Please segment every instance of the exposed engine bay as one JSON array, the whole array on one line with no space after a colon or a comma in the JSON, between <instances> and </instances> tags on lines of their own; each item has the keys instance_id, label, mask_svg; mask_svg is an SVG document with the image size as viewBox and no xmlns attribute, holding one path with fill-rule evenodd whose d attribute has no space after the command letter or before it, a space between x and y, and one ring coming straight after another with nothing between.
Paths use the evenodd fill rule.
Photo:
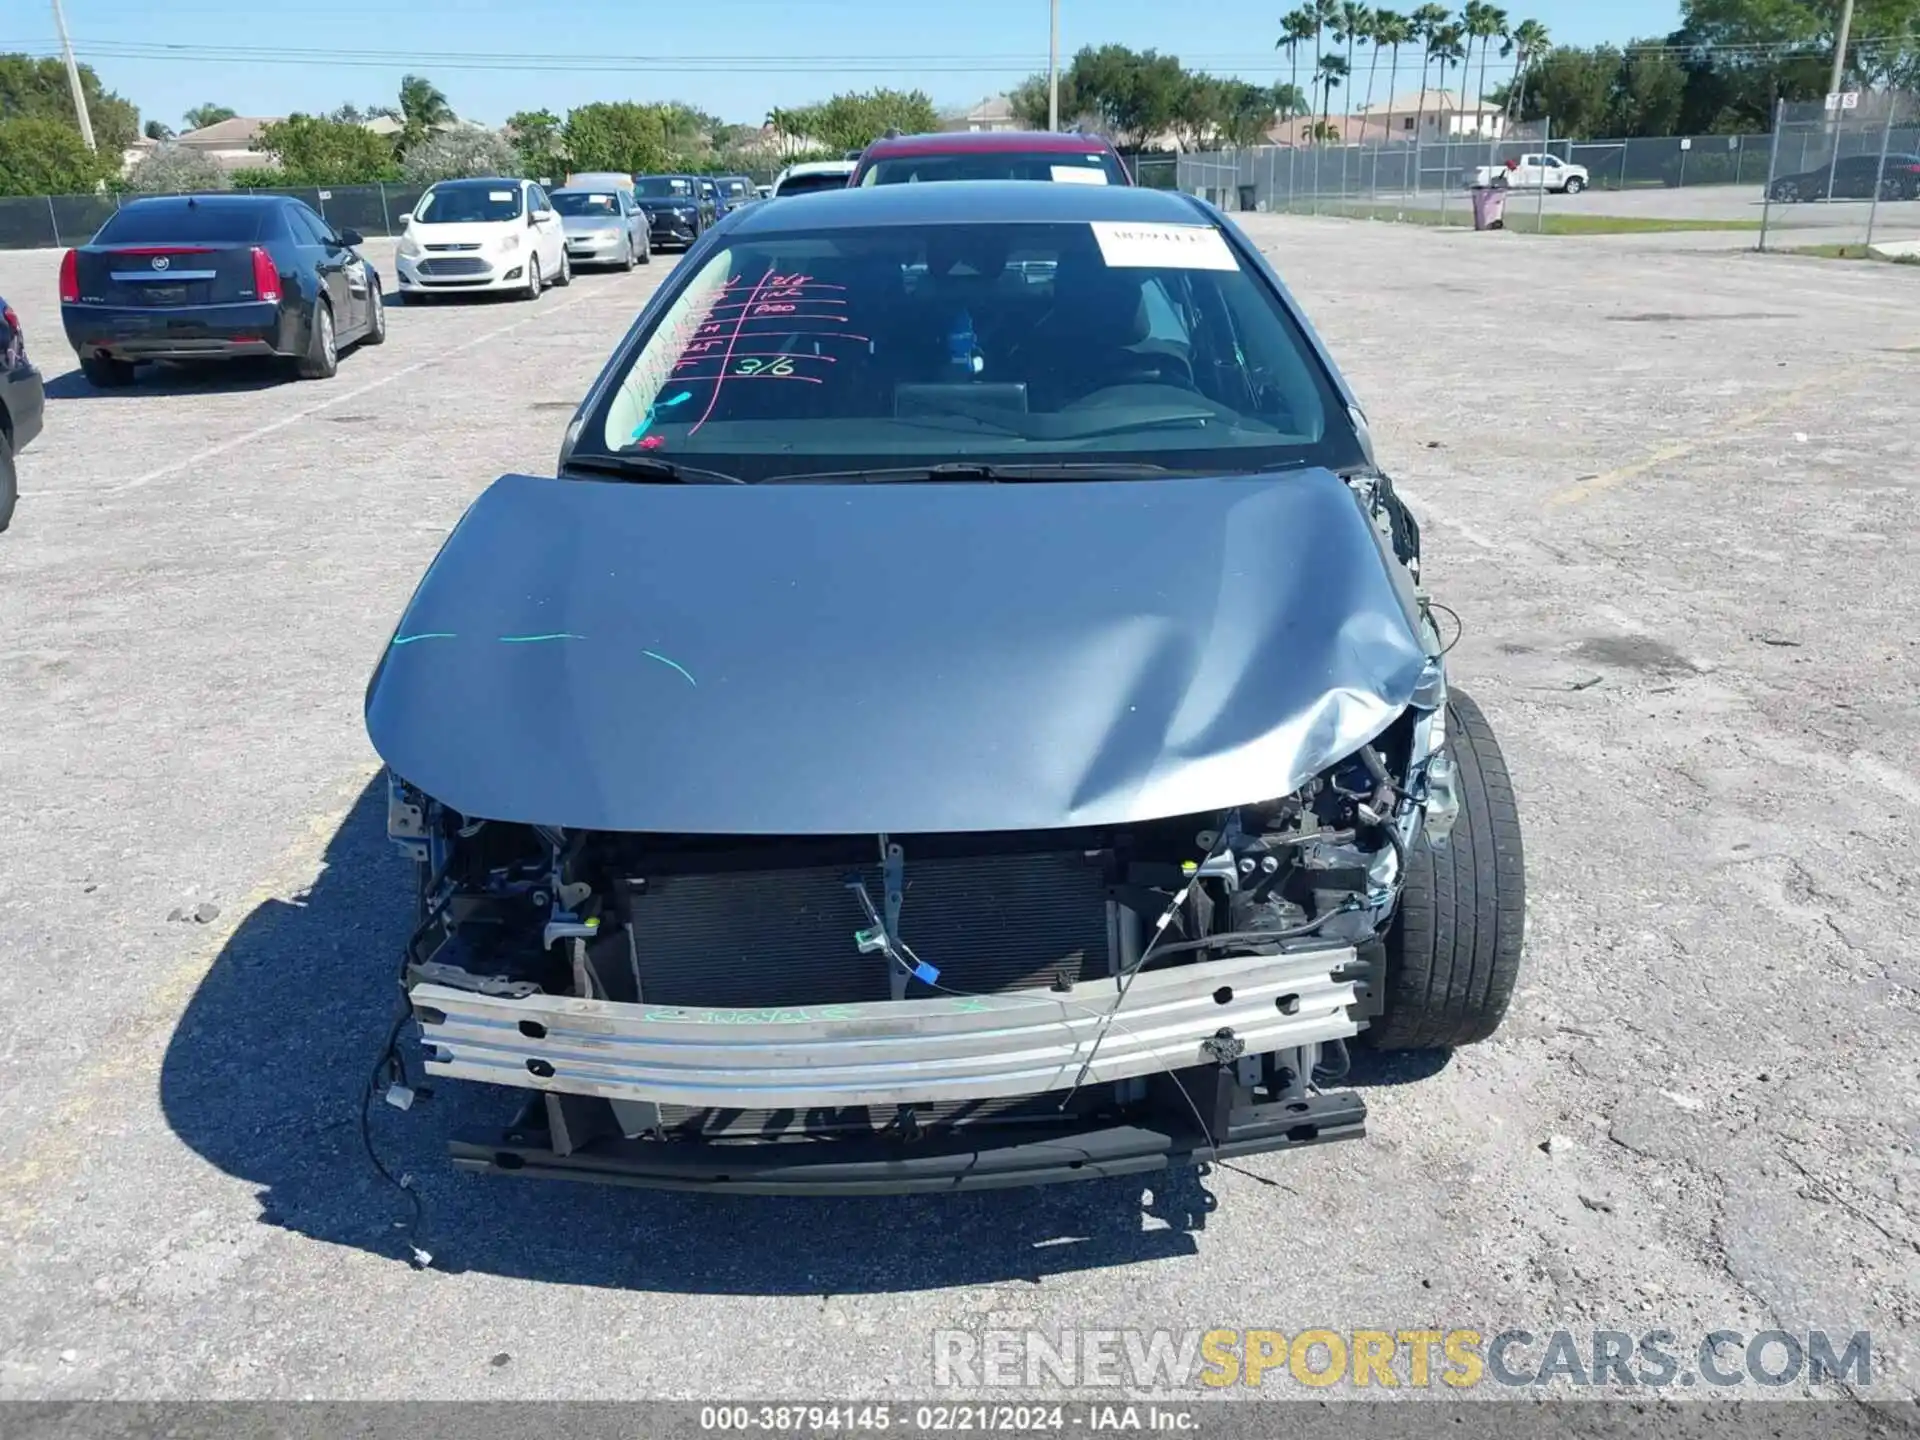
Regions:
<instances>
[{"instance_id":1,"label":"exposed engine bay","mask_svg":"<svg viewBox=\"0 0 1920 1440\"><path fill-rule=\"evenodd\" d=\"M1240 1112L1300 1105L1345 1072L1345 1040L1365 1026L1410 844L1443 834L1455 812L1437 664L1432 688L1375 740L1290 793L1218 813L1067 831L857 836L671 836L465 820L396 778L390 788L389 830L421 870L421 917L406 954L406 978L433 1072L541 1091L516 1128L545 1128L549 1158L583 1163L598 1147L801 1143L854 1136L912 1151L987 1128L1036 1137L1154 1116L1218 1151ZM455 1157L481 1168L519 1168L485 1143ZM1292 1111L1291 1139L1303 1143L1340 1134Z\"/></svg>"}]
</instances>

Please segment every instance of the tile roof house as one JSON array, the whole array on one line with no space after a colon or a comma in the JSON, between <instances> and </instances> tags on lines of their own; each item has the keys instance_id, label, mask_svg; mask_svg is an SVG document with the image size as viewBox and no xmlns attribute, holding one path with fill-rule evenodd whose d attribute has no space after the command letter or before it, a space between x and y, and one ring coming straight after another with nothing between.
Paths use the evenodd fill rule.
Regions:
<instances>
[{"instance_id":1,"label":"tile roof house","mask_svg":"<svg viewBox=\"0 0 1920 1440\"><path fill-rule=\"evenodd\" d=\"M272 164L272 156L253 148L262 128L284 117L234 117L180 135L175 142L185 148L200 152L228 170L263 167Z\"/></svg>"}]
</instances>

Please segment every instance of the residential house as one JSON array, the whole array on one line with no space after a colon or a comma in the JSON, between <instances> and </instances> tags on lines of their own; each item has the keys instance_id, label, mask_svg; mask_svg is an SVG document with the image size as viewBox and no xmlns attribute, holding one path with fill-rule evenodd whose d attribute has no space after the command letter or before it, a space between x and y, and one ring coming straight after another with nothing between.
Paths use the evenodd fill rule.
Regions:
<instances>
[{"instance_id":1,"label":"residential house","mask_svg":"<svg viewBox=\"0 0 1920 1440\"><path fill-rule=\"evenodd\" d=\"M942 121L942 128L949 131L986 132L1010 132L1024 128L1015 115L1011 100L1005 94L987 98L966 112Z\"/></svg>"},{"instance_id":2,"label":"residential house","mask_svg":"<svg viewBox=\"0 0 1920 1440\"><path fill-rule=\"evenodd\" d=\"M268 166L273 163L272 156L253 148L263 128L283 117L235 117L179 135L176 142L184 148L202 153L228 171Z\"/></svg>"},{"instance_id":3,"label":"residential house","mask_svg":"<svg viewBox=\"0 0 1920 1440\"><path fill-rule=\"evenodd\" d=\"M1478 138L1499 139L1505 135L1507 118L1502 107L1485 101L1466 101L1449 91L1428 90L1359 108L1359 114L1369 121L1379 120L1391 140L1404 143L1418 142L1424 144L1450 140Z\"/></svg>"}]
</instances>

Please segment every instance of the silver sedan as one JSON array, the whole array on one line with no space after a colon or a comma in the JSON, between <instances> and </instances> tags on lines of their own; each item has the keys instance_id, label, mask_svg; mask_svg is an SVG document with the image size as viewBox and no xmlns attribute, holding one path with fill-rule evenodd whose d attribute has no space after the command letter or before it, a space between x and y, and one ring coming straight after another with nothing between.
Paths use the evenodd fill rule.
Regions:
<instances>
[{"instance_id":1,"label":"silver sedan","mask_svg":"<svg viewBox=\"0 0 1920 1440\"><path fill-rule=\"evenodd\" d=\"M552 202L561 217L569 259L575 265L609 265L628 270L651 261L649 217L637 205L630 189L584 188L561 188L551 193Z\"/></svg>"}]
</instances>

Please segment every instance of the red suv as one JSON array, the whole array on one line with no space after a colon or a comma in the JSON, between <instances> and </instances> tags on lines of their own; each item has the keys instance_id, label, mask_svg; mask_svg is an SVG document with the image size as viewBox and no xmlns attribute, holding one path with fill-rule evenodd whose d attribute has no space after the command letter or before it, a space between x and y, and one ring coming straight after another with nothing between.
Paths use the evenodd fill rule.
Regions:
<instances>
[{"instance_id":1,"label":"red suv","mask_svg":"<svg viewBox=\"0 0 1920 1440\"><path fill-rule=\"evenodd\" d=\"M974 180L1028 180L1125 186L1135 183L1111 143L1097 135L1050 132L952 132L881 138L867 146L849 183L852 187L921 181Z\"/></svg>"}]
</instances>

